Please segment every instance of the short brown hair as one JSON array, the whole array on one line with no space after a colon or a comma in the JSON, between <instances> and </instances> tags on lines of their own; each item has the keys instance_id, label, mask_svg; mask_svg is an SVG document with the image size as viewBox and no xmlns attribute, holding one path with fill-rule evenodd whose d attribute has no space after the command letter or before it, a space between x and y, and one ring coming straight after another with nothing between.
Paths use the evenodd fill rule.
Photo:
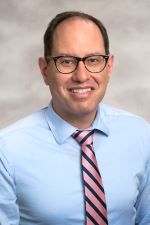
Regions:
<instances>
[{"instance_id":1,"label":"short brown hair","mask_svg":"<svg viewBox=\"0 0 150 225\"><path fill-rule=\"evenodd\" d=\"M48 26L44 35L44 55L46 59L47 57L47 56L51 54L53 43L53 35L56 28L58 24L67 19L74 17L79 17L81 18L90 20L96 24L100 30L101 33L104 41L105 53L108 54L109 54L109 40L106 28L104 26L101 21L94 17L88 14L82 12L76 11L67 11L56 15L51 21L48 25Z\"/></svg>"}]
</instances>

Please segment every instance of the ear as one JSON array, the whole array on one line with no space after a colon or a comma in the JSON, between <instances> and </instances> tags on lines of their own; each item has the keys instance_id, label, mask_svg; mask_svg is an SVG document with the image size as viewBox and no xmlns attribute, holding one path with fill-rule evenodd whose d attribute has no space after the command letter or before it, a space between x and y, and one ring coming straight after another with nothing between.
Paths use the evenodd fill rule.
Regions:
<instances>
[{"instance_id":1,"label":"ear","mask_svg":"<svg viewBox=\"0 0 150 225\"><path fill-rule=\"evenodd\" d=\"M45 84L48 85L48 66L46 61L44 57L40 57L38 61L41 73L43 77Z\"/></svg>"},{"instance_id":2,"label":"ear","mask_svg":"<svg viewBox=\"0 0 150 225\"><path fill-rule=\"evenodd\" d=\"M113 66L114 62L114 55L110 55L108 61L108 76L110 77L112 73Z\"/></svg>"}]
</instances>

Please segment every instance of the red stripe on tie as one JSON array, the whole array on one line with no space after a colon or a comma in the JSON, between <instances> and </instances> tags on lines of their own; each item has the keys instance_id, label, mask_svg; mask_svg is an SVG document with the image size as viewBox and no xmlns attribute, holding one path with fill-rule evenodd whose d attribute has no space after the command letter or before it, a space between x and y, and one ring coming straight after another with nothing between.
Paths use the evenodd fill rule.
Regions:
<instances>
[{"instance_id":1,"label":"red stripe on tie","mask_svg":"<svg viewBox=\"0 0 150 225\"><path fill-rule=\"evenodd\" d=\"M89 199L97 208L97 210L98 208L100 212L104 215L105 215L106 218L107 212L107 211L99 201L92 193L93 192L89 191L87 187L85 187L85 193L86 195Z\"/></svg>"},{"instance_id":2,"label":"red stripe on tie","mask_svg":"<svg viewBox=\"0 0 150 225\"><path fill-rule=\"evenodd\" d=\"M92 187L93 187L93 188L99 197L100 195L102 200L104 203L105 201L105 197L102 191L101 190L93 180L84 172L83 171L84 180L86 180L88 184Z\"/></svg>"},{"instance_id":3,"label":"red stripe on tie","mask_svg":"<svg viewBox=\"0 0 150 225\"><path fill-rule=\"evenodd\" d=\"M88 225L95 225L88 217L86 223Z\"/></svg>"},{"instance_id":4,"label":"red stripe on tie","mask_svg":"<svg viewBox=\"0 0 150 225\"><path fill-rule=\"evenodd\" d=\"M86 211L85 217L86 225L108 225L107 212L106 202L103 184L98 168L93 146L93 131L86 130L80 131L77 130L72 136L78 141L82 148L81 161L82 175L83 173L82 179L83 177L83 184L85 199L85 213Z\"/></svg>"},{"instance_id":5,"label":"red stripe on tie","mask_svg":"<svg viewBox=\"0 0 150 225\"><path fill-rule=\"evenodd\" d=\"M95 220L99 225L106 225L106 224L103 220L95 211L86 201L86 208L88 212ZM95 223L90 223L92 222L88 219L86 225L94 224Z\"/></svg>"},{"instance_id":6,"label":"red stripe on tie","mask_svg":"<svg viewBox=\"0 0 150 225\"><path fill-rule=\"evenodd\" d=\"M99 175L92 165L86 160L85 160L83 156L82 157L82 165L91 173L101 186L102 186L102 181Z\"/></svg>"}]
</instances>

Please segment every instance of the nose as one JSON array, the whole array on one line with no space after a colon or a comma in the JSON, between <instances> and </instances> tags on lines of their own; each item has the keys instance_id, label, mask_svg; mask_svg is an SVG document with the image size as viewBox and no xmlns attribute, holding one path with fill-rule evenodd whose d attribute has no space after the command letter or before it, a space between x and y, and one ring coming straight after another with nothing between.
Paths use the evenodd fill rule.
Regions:
<instances>
[{"instance_id":1,"label":"nose","mask_svg":"<svg viewBox=\"0 0 150 225\"><path fill-rule=\"evenodd\" d=\"M83 61L79 61L77 69L74 71L72 77L73 81L82 83L85 82L90 79L90 75L88 70L87 72L87 69L86 69Z\"/></svg>"}]
</instances>

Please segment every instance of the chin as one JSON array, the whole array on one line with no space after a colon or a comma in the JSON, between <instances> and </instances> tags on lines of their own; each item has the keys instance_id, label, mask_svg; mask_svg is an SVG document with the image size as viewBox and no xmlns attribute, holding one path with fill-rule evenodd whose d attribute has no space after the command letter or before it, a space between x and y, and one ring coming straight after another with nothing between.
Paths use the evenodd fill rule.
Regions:
<instances>
[{"instance_id":1,"label":"chin","mask_svg":"<svg viewBox=\"0 0 150 225\"><path fill-rule=\"evenodd\" d=\"M92 114L95 114L97 110L97 106L93 107L90 107L90 105L87 106L85 107L86 106L82 107L84 106L80 107L82 106L78 107L78 106L73 110L75 111L73 111L76 116L84 116Z\"/></svg>"}]
</instances>

